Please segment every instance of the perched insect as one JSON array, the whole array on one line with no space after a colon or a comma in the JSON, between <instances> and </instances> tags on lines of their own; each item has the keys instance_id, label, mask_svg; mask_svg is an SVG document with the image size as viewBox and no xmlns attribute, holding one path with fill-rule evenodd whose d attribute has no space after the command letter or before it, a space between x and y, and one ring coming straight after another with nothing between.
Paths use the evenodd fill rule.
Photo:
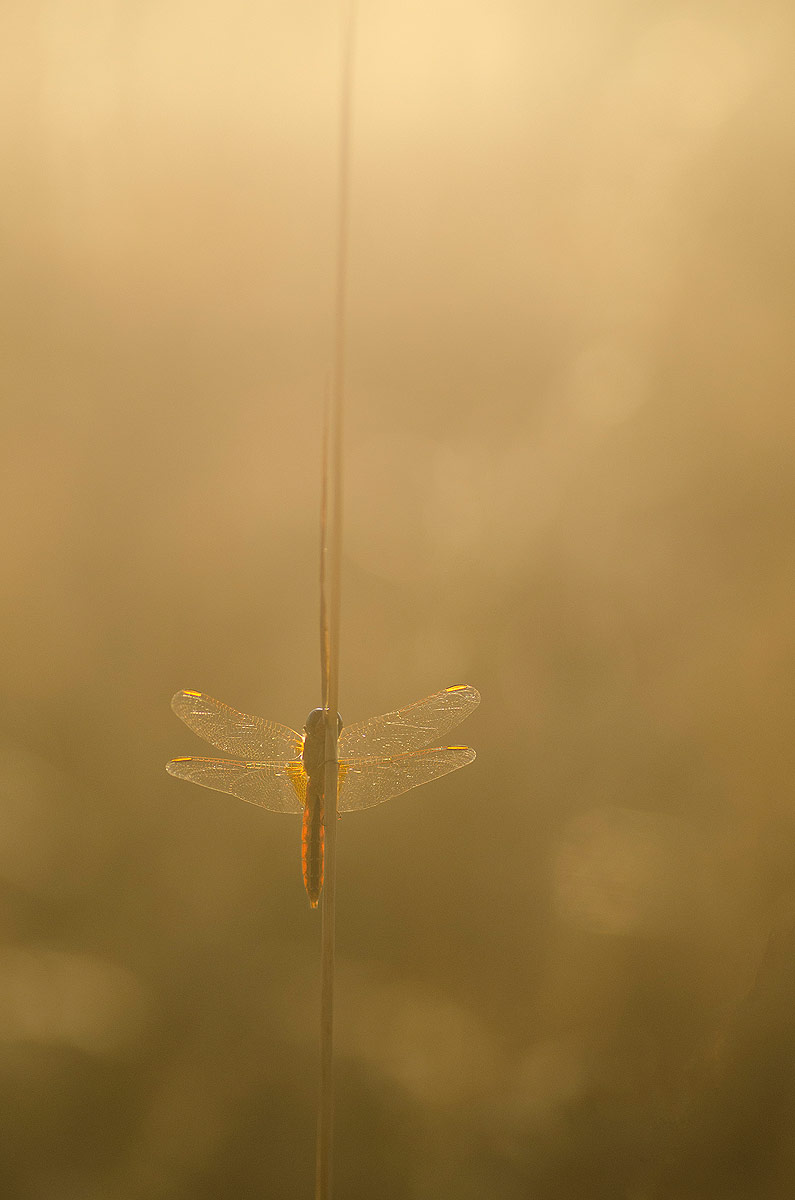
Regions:
<instances>
[{"instance_id":1,"label":"perched insect","mask_svg":"<svg viewBox=\"0 0 795 1200\"><path fill-rule=\"evenodd\" d=\"M237 711L203 693L182 690L173 697L172 708L194 733L221 751L237 756L237 760L181 756L165 765L170 774L211 789L227 793L271 811L303 814L302 861L304 882L312 908L317 906L323 881L324 821L325 712L317 708L309 714L303 735L286 726ZM473 711L481 699L476 689L466 684L445 689L399 710L342 728L340 716L338 811L343 813L370 808L472 762L477 754L466 746L430 746Z\"/></svg>"}]
</instances>

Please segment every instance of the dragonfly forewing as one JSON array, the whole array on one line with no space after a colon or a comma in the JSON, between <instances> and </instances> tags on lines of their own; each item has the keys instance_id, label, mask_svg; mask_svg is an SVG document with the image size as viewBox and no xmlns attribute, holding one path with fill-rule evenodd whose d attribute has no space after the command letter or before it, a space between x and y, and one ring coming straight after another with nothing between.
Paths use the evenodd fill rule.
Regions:
<instances>
[{"instance_id":1,"label":"dragonfly forewing","mask_svg":"<svg viewBox=\"0 0 795 1200\"><path fill-rule=\"evenodd\" d=\"M360 758L369 755L388 756L425 748L436 742L468 716L480 703L480 695L474 687L467 685L457 685L443 690L396 711L366 720L343 728L339 738L339 755L341 759ZM427 779L436 778L431 774ZM409 787L418 785L412 782Z\"/></svg>"},{"instance_id":2,"label":"dragonfly forewing","mask_svg":"<svg viewBox=\"0 0 795 1200\"><path fill-rule=\"evenodd\" d=\"M264 762L280 759L287 760L300 758L303 740L300 734L286 726L238 711L206 694L184 690L175 694L171 702L172 709L189 728L205 741L223 752L251 761L256 760Z\"/></svg>"},{"instance_id":3,"label":"dragonfly forewing","mask_svg":"<svg viewBox=\"0 0 795 1200\"><path fill-rule=\"evenodd\" d=\"M342 813L371 808L416 787L463 767L475 759L477 753L470 747L453 747L430 748L389 757L350 758L340 762L340 776L338 810Z\"/></svg>"}]
</instances>

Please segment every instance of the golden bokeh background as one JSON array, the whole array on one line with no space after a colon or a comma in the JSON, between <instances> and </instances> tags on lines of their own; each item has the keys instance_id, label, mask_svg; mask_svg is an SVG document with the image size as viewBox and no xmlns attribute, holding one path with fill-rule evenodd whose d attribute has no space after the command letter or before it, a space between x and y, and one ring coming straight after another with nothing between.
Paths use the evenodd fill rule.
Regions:
<instances>
[{"instance_id":1,"label":"golden bokeh background","mask_svg":"<svg viewBox=\"0 0 795 1200\"><path fill-rule=\"evenodd\" d=\"M456 682L476 684L484 702L459 733L480 755L471 768L340 824L336 1179L340 1198L390 1200L761 1200L795 1194L795 815L793 809L793 342L794 24L789 3L404 3L360 3L353 131L342 692L344 720L380 713ZM317 1066L319 920L301 890L298 823L168 778L169 757L207 751L169 712L171 693L186 686L299 728L318 699L317 589L320 417L330 358L340 29L335 5L227 0L6 0L1 17L0 110L3 367L0 814L0 1193L12 1200L170 1200L311 1195Z\"/></svg>"}]
</instances>

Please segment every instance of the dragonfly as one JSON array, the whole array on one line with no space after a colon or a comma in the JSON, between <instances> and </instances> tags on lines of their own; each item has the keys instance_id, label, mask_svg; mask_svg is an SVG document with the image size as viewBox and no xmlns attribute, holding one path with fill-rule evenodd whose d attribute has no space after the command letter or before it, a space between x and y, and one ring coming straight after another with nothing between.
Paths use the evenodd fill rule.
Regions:
<instances>
[{"instance_id":1,"label":"dragonfly","mask_svg":"<svg viewBox=\"0 0 795 1200\"><path fill-rule=\"evenodd\" d=\"M172 698L172 710L194 733L217 749L236 758L177 757L166 764L166 770L173 776L219 791L273 812L302 814L302 874L311 907L316 909L323 883L325 827L324 781L326 709L317 708L308 715L303 734L276 722L240 712L203 693L183 689ZM338 810L339 814L371 808L473 762L477 752L466 745L433 745L478 707L480 695L472 685L455 685L395 711L344 727L338 714L339 754Z\"/></svg>"}]
</instances>

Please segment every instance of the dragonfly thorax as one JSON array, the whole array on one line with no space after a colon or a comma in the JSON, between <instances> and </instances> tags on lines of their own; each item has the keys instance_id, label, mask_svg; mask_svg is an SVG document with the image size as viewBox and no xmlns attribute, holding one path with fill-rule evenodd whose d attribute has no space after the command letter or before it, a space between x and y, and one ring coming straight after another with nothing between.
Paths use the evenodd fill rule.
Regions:
<instances>
[{"instance_id":1,"label":"dragonfly thorax","mask_svg":"<svg viewBox=\"0 0 795 1200\"><path fill-rule=\"evenodd\" d=\"M302 756L305 770L310 777L316 772L323 767L325 760L325 732L326 724L325 720L326 712L323 708L315 708L308 716L305 725L305 736ZM341 716L337 714L338 735L343 726Z\"/></svg>"}]
</instances>

